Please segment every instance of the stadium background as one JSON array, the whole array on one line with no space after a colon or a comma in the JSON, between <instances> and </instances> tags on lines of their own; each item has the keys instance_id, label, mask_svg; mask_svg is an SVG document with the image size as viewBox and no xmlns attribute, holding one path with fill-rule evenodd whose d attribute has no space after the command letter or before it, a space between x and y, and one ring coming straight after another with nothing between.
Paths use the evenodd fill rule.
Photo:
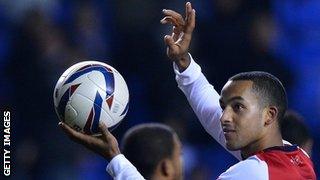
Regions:
<instances>
[{"instance_id":1,"label":"stadium background","mask_svg":"<svg viewBox=\"0 0 320 180\"><path fill-rule=\"evenodd\" d=\"M160 25L159 21L162 16L161 9L168 8L184 13L184 1L154 1L132 0L115 1L37 0L0 1L0 106L11 110L12 175L12 179L83 179L110 178L105 171L106 161L69 140L57 126L58 121L53 108L52 93L55 83L66 68L81 60L98 60L106 62L118 69L126 79L130 92L130 108L124 122L112 133L120 140L124 132L131 126L144 122L164 122L174 127L178 132L184 144L185 172L186 179L213 179L237 161L223 150L201 127L183 95L176 86L171 64L165 54L165 46L163 42L163 36L170 31L169 27ZM257 70L267 71L279 77L287 88L289 99L289 106L303 115L314 139L313 158L318 175L320 170L320 84L320 1L314 0L263 0L256 1L242 0L207 0L205 1L191 1L196 11L197 17L191 52L211 83L219 92L229 76L242 71Z\"/></svg>"}]
</instances>

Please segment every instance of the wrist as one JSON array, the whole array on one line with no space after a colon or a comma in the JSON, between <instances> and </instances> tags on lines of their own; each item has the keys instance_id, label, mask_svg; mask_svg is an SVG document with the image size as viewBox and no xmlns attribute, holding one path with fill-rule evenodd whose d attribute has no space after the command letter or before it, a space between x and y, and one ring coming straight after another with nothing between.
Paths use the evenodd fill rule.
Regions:
<instances>
[{"instance_id":1,"label":"wrist","mask_svg":"<svg viewBox=\"0 0 320 180\"><path fill-rule=\"evenodd\" d=\"M179 69L179 72L182 72L187 69L190 64L191 60L189 54L187 53L185 54L180 58L175 61L176 64Z\"/></svg>"},{"instance_id":2,"label":"wrist","mask_svg":"<svg viewBox=\"0 0 320 180\"><path fill-rule=\"evenodd\" d=\"M119 153L115 153L111 155L107 156L104 156L107 161L110 162L112 159L122 153L120 153L119 151Z\"/></svg>"},{"instance_id":3,"label":"wrist","mask_svg":"<svg viewBox=\"0 0 320 180\"><path fill-rule=\"evenodd\" d=\"M117 147L117 149L110 150L109 153L107 150L104 154L103 152L103 157L108 161L110 162L113 158L122 153L120 151Z\"/></svg>"}]
</instances>

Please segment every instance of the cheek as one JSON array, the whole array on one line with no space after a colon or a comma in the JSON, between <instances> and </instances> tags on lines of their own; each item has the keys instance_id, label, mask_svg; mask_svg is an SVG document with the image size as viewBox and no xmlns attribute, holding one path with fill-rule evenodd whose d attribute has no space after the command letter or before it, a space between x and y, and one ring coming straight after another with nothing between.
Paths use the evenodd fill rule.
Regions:
<instances>
[{"instance_id":1,"label":"cheek","mask_svg":"<svg viewBox=\"0 0 320 180\"><path fill-rule=\"evenodd\" d=\"M261 117L262 116L258 113L251 114L249 113L239 121L238 125L240 130L240 135L244 138L251 139L251 137L255 137L260 133L262 132L263 125Z\"/></svg>"}]
</instances>

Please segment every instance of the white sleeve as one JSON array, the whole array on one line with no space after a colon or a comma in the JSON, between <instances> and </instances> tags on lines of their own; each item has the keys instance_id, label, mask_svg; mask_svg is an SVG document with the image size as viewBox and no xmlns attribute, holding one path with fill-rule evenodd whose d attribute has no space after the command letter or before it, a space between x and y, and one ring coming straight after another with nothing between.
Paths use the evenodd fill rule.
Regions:
<instances>
[{"instance_id":1,"label":"white sleeve","mask_svg":"<svg viewBox=\"0 0 320 180\"><path fill-rule=\"evenodd\" d=\"M114 178L112 179L121 180L144 180L144 178L138 171L131 163L131 162L127 160L123 154L119 154L113 158L107 166L106 171Z\"/></svg>"},{"instance_id":2,"label":"white sleeve","mask_svg":"<svg viewBox=\"0 0 320 180\"><path fill-rule=\"evenodd\" d=\"M180 73L178 67L174 62L173 65L174 71L176 75L176 79L178 86L183 92L196 115L207 132L220 144L225 148L226 141L221 126L220 121L220 117L222 113L219 102L220 97L212 85L208 82L206 78L201 71L201 67L195 62L190 54L189 54L191 62L187 69ZM238 159L241 160L241 156L240 151L228 151L232 154Z\"/></svg>"},{"instance_id":3,"label":"white sleeve","mask_svg":"<svg viewBox=\"0 0 320 180\"><path fill-rule=\"evenodd\" d=\"M269 178L268 167L265 161L260 160L259 158L255 156L251 156L251 157L232 166L226 171L220 175L217 179L220 180L232 180L245 179L264 180L268 180Z\"/></svg>"}]
</instances>

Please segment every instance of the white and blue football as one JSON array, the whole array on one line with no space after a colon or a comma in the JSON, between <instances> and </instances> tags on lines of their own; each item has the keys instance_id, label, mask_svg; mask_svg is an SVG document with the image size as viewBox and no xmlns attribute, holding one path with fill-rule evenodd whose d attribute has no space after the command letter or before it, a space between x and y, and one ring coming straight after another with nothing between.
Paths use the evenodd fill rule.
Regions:
<instances>
[{"instance_id":1,"label":"white and blue football","mask_svg":"<svg viewBox=\"0 0 320 180\"><path fill-rule=\"evenodd\" d=\"M118 125L125 116L128 110L129 105L129 93L127 85L124 79L118 71L110 65L96 61L86 61L75 64L66 70L59 79L55 87L53 96L55 109L59 119L78 131L91 135L95 135L99 134L98 126L100 122L104 123L109 129L112 129Z\"/></svg>"}]
</instances>

